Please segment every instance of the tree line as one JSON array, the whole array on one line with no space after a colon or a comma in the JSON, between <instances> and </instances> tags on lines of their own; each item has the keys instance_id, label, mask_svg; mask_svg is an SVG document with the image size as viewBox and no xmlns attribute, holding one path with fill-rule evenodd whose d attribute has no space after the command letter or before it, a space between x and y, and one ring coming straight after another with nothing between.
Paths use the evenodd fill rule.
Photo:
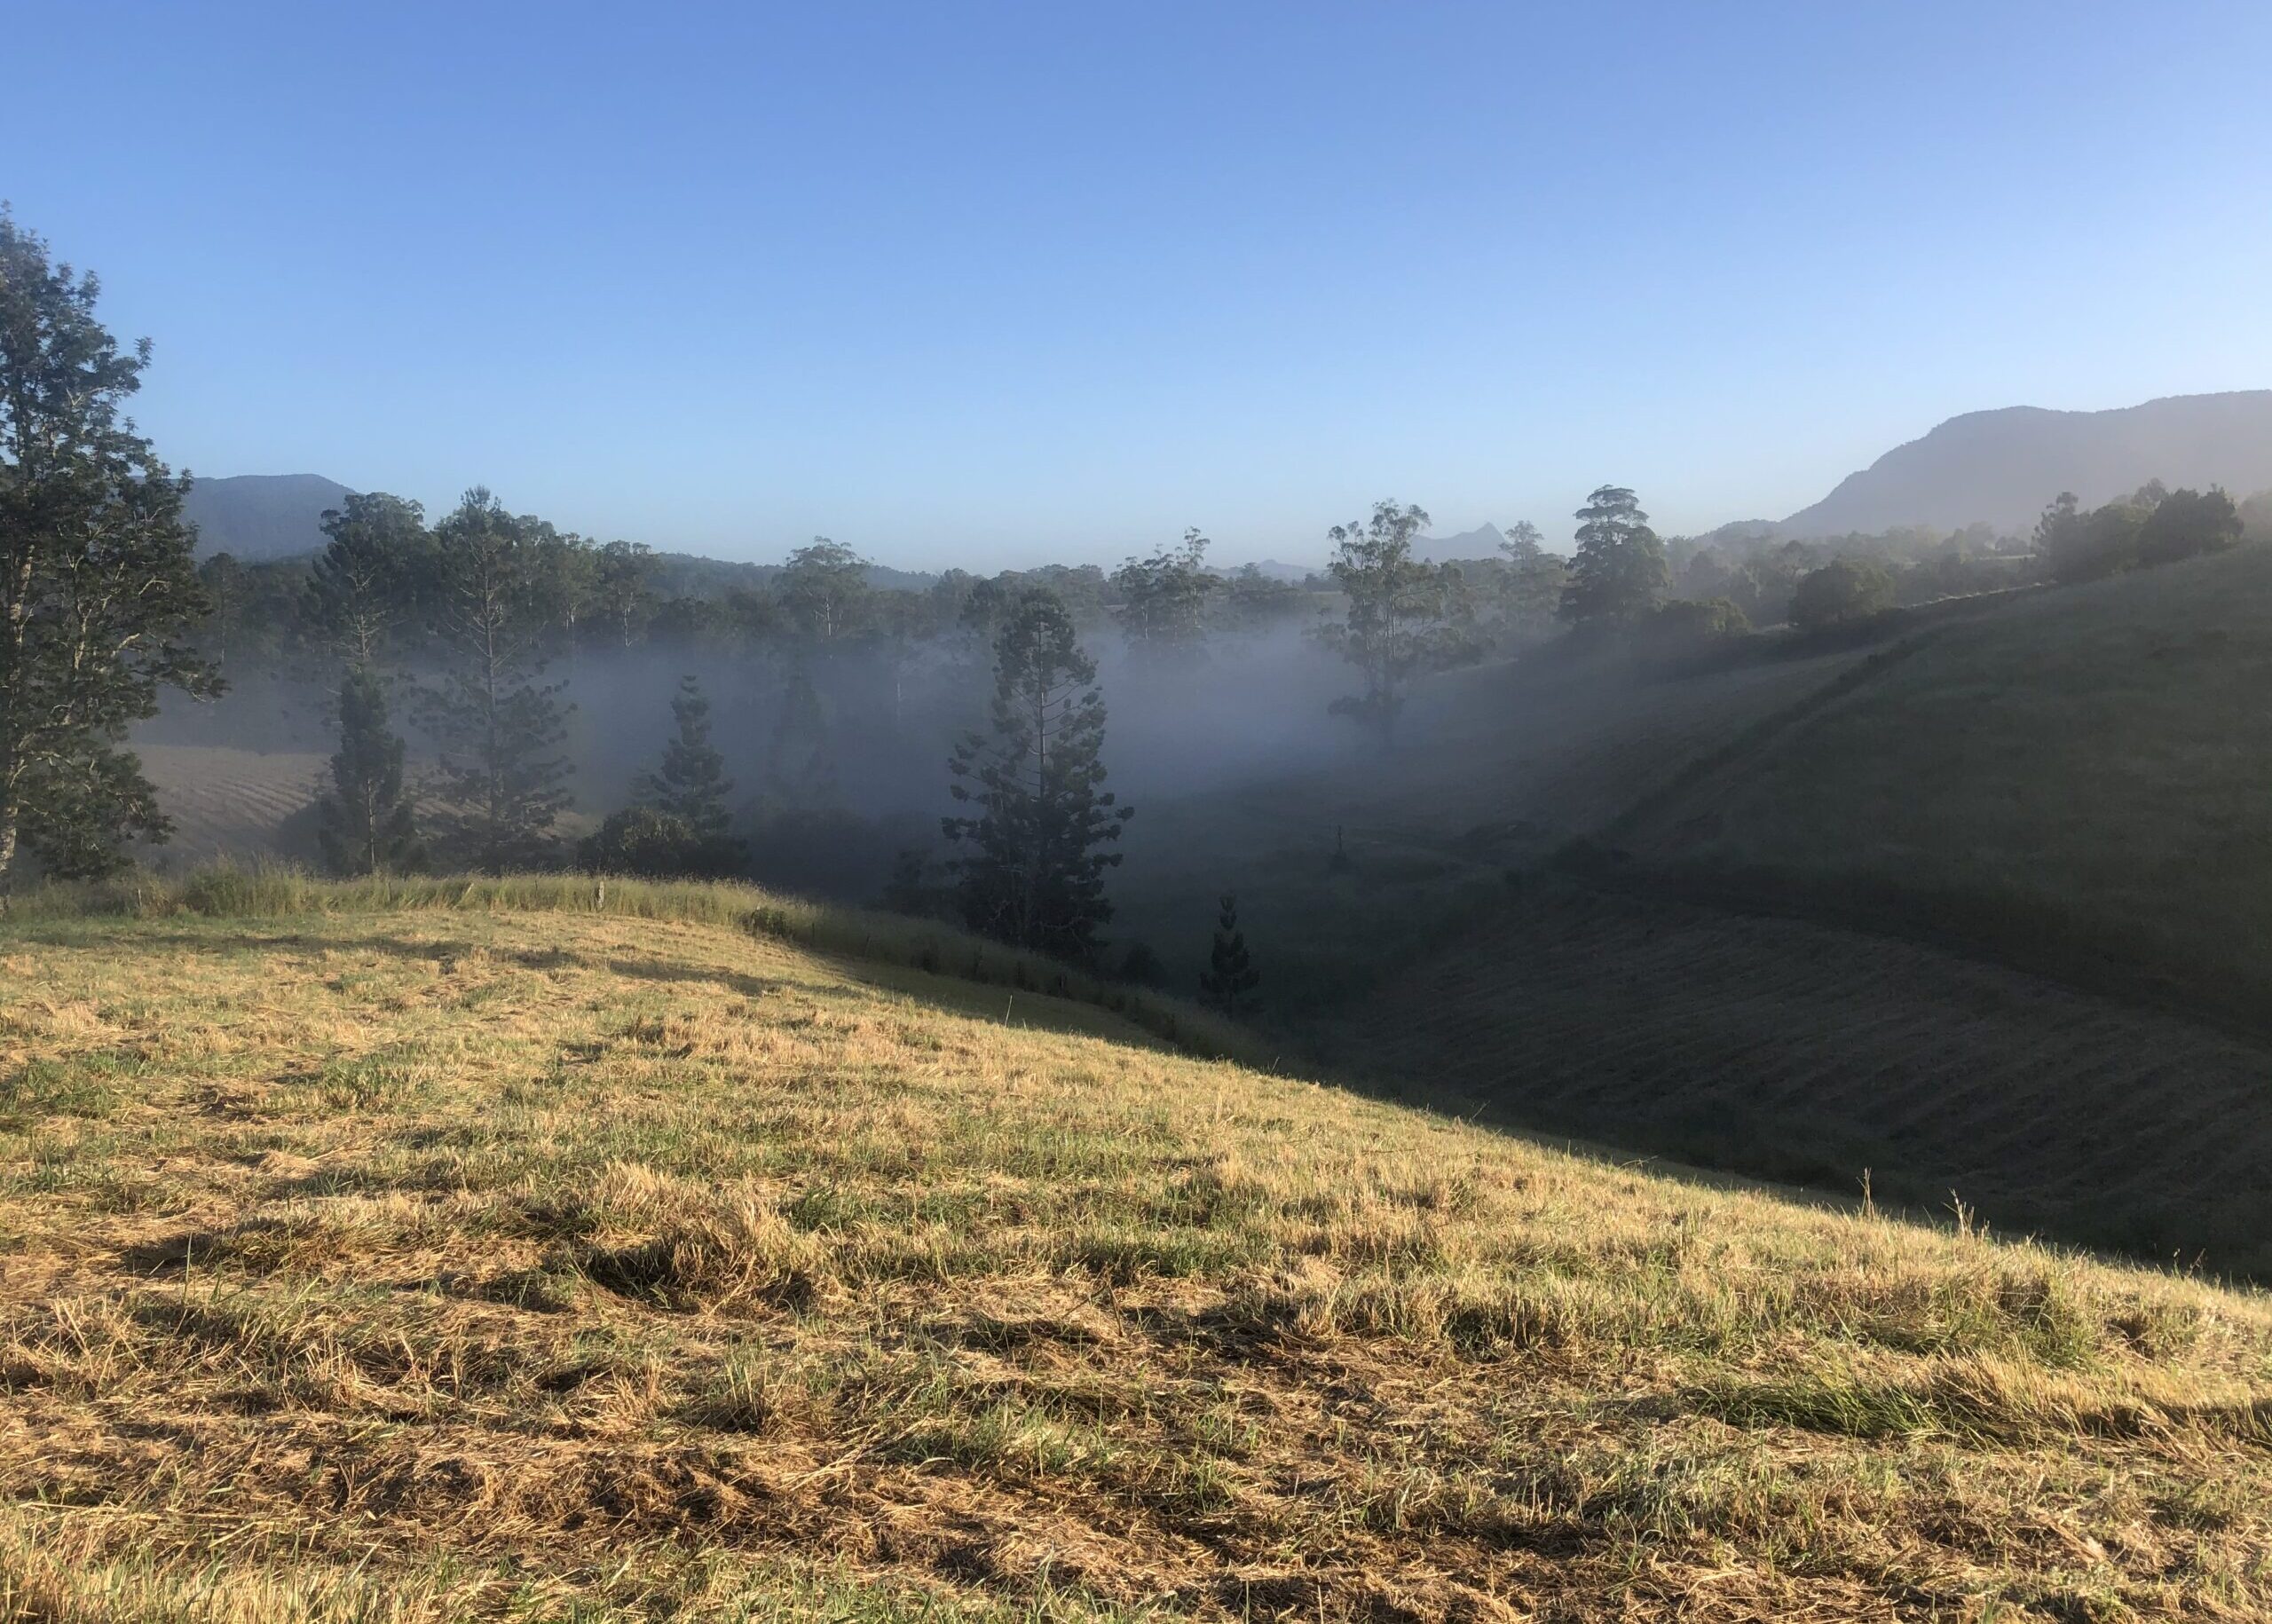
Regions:
<instances>
[{"instance_id":1,"label":"tree line","mask_svg":"<svg viewBox=\"0 0 2272 1624\"><path fill-rule=\"evenodd\" d=\"M359 493L322 516L323 548L310 559L248 567L222 554L199 565L181 505L189 479L170 470L122 414L150 359L147 343L122 350L97 318L98 280L72 271L0 209L0 901L28 851L45 873L75 878L114 871L136 839L163 840L169 823L127 740L168 688L213 698L229 671L287 670L325 689L335 746L316 823L324 861L343 874L444 864L495 871L574 862L604 871L726 876L750 871L707 696L690 675L670 700L671 737L629 799L572 849L558 835L572 777L564 666L596 650L711 649L763 653L774 663L781 704L762 767L768 786L811 808L834 801L830 716L815 674L852 655L887 674L888 714L944 672L983 673L990 697L942 764L949 886L927 887L919 855L893 888L910 905L948 905L971 927L1042 953L1093 959L1111 912L1104 883L1132 809L1104 787L1105 702L1088 640L1116 631L1134 672L1188 680L1222 640L1293 627L1346 664L1351 689L1330 705L1392 746L1413 682L1432 671L1544 644L1677 651L1740 634L1770 608L1805 630L1877 613L1907 593L2003 582L2016 563L2076 581L2216 551L2239 540L2244 516L2226 494L2148 487L2091 512L2062 494L2023 553L1983 531L1793 542L1738 533L1703 542L1660 539L1629 487L1602 485L1580 510L1572 556L1548 552L1535 525L1513 525L1494 558L1432 564L1416 555L1429 515L1392 501L1331 530L1328 568L1306 586L1209 566L1210 540L1196 530L1115 569L1057 566L983 578L954 569L914 590L879 587L866 560L822 537L766 572L667 558L635 542L595 543L474 489L438 521L397 495ZM1228 897L1210 996L1233 1009L1253 986ZM412 781L405 728L414 723L432 750L426 794Z\"/></svg>"}]
</instances>

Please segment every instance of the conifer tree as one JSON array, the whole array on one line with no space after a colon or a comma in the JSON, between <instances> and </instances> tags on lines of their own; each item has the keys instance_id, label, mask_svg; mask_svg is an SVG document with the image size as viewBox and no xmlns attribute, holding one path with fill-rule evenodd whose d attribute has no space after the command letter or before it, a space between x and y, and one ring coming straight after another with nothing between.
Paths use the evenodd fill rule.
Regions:
<instances>
[{"instance_id":1,"label":"conifer tree","mask_svg":"<svg viewBox=\"0 0 2272 1624\"><path fill-rule=\"evenodd\" d=\"M349 876L401 871L416 866L422 857L404 782L405 742L390 729L384 689L376 673L367 664L350 666L338 689L340 745L331 762L333 790L319 802L319 838L326 862L334 872Z\"/></svg>"},{"instance_id":2,"label":"conifer tree","mask_svg":"<svg viewBox=\"0 0 2272 1624\"><path fill-rule=\"evenodd\" d=\"M957 863L958 905L970 927L1020 947L1078 961L1094 958L1097 931L1112 915L1102 877L1121 857L1099 848L1117 838L1132 811L1100 788L1107 774L1100 758L1106 717L1093 661L1081 650L1070 616L1055 595L1039 587L1021 591L994 643L996 682L990 734L968 734L950 761L951 797L976 807L975 815L943 819L946 837L970 848Z\"/></svg>"},{"instance_id":3,"label":"conifer tree","mask_svg":"<svg viewBox=\"0 0 2272 1624\"><path fill-rule=\"evenodd\" d=\"M377 663L396 626L416 609L420 586L432 574L431 543L419 503L384 493L349 493L342 508L325 511L320 519L327 544L312 565L303 603L303 619L351 666L372 666Z\"/></svg>"},{"instance_id":4,"label":"conifer tree","mask_svg":"<svg viewBox=\"0 0 2272 1624\"><path fill-rule=\"evenodd\" d=\"M677 730L667 746L659 770L642 778L640 798L652 808L682 819L695 835L707 839L724 835L731 820L727 800L734 785L724 775L722 754L711 745L710 704L693 675L682 676L671 707Z\"/></svg>"},{"instance_id":5,"label":"conifer tree","mask_svg":"<svg viewBox=\"0 0 2272 1624\"><path fill-rule=\"evenodd\" d=\"M840 795L828 709L804 666L799 662L784 685L781 708L768 746L764 793L776 807L799 812L834 807Z\"/></svg>"},{"instance_id":6,"label":"conifer tree","mask_svg":"<svg viewBox=\"0 0 2272 1624\"><path fill-rule=\"evenodd\" d=\"M1201 974L1200 983L1204 999L1228 1016L1235 1017L1259 982L1259 973L1255 969L1238 924L1235 894L1225 893L1219 900L1219 915L1211 953L1210 968Z\"/></svg>"},{"instance_id":7,"label":"conifer tree","mask_svg":"<svg viewBox=\"0 0 2272 1624\"><path fill-rule=\"evenodd\" d=\"M544 640L556 624L544 577L550 527L508 514L485 489L476 488L437 529L442 577L435 630L449 658L442 682L427 698L430 723L442 742L441 780L455 808L454 832L460 858L491 874L548 863L554 855L553 825L572 800L567 785L564 710L558 684L543 684Z\"/></svg>"},{"instance_id":8,"label":"conifer tree","mask_svg":"<svg viewBox=\"0 0 2272 1624\"><path fill-rule=\"evenodd\" d=\"M20 843L51 873L88 876L117 868L129 835L163 840L169 828L135 755L122 748L130 724L154 714L162 687L217 694L218 672L192 648L189 633L207 605L193 564L194 532L180 515L188 477L174 477L121 413L150 358L147 341L125 353L95 316L99 283L50 259L49 247L0 207L0 908L4 910Z\"/></svg>"}]
</instances>

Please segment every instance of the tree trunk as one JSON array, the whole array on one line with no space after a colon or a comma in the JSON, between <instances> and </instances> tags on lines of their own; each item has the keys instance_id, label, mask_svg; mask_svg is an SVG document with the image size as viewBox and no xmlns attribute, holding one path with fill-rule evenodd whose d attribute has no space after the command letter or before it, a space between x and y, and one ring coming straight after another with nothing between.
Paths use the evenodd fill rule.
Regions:
<instances>
[{"instance_id":1,"label":"tree trunk","mask_svg":"<svg viewBox=\"0 0 2272 1624\"><path fill-rule=\"evenodd\" d=\"M18 845L19 808L12 800L0 804L0 917L4 917L8 911L13 880L13 864Z\"/></svg>"}]
</instances>

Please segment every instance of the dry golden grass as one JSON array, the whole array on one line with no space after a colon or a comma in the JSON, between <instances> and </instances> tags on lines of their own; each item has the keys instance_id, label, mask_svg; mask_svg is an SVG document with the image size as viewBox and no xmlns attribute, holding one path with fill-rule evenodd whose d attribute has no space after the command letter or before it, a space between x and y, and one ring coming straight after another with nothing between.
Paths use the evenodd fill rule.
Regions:
<instances>
[{"instance_id":1,"label":"dry golden grass","mask_svg":"<svg viewBox=\"0 0 2272 1624\"><path fill-rule=\"evenodd\" d=\"M2272 1306L2209 1285L1588 1162L1320 1086L1176 1053L1108 1010L813 950L741 927L718 919L442 907L273 917L88 918L20 911L0 947L0 1617L51 1620L1449 1618L2256 1618L2272 1612Z\"/></svg>"}]
</instances>

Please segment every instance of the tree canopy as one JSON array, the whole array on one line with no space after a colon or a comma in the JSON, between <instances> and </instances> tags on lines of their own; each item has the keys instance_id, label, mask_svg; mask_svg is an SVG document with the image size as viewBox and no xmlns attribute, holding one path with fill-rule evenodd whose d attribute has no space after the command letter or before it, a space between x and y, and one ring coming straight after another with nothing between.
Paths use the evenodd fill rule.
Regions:
<instances>
[{"instance_id":1,"label":"tree canopy","mask_svg":"<svg viewBox=\"0 0 2272 1624\"><path fill-rule=\"evenodd\" d=\"M1563 619L1580 627L1630 628L1645 619L1668 595L1670 571L1663 543L1652 529L1631 489L1607 485L1596 489L1576 516L1580 522L1561 608Z\"/></svg>"},{"instance_id":2,"label":"tree canopy","mask_svg":"<svg viewBox=\"0 0 2272 1624\"><path fill-rule=\"evenodd\" d=\"M122 413L150 358L147 342L123 351L96 315L99 282L51 260L49 247L0 207L0 904L12 882L20 846L28 847L51 873L91 875L118 867L130 835L162 840L170 829L137 758L123 747L130 724L155 713L160 690L170 685L208 696L220 690L217 672L191 644L194 622L209 606L193 564L194 536L180 511L189 478L173 475Z\"/></svg>"},{"instance_id":3,"label":"tree canopy","mask_svg":"<svg viewBox=\"0 0 2272 1624\"><path fill-rule=\"evenodd\" d=\"M1456 567L1430 564L1414 557L1414 540L1432 522L1424 509L1386 501L1377 503L1370 518L1335 526L1328 533L1337 548L1327 570L1347 599L1344 618L1319 634L1362 674L1363 692L1334 701L1332 711L1357 718L1376 729L1384 746L1392 744L1396 721L1405 704L1407 684L1416 674L1450 665L1471 650L1472 600Z\"/></svg>"}]
</instances>

